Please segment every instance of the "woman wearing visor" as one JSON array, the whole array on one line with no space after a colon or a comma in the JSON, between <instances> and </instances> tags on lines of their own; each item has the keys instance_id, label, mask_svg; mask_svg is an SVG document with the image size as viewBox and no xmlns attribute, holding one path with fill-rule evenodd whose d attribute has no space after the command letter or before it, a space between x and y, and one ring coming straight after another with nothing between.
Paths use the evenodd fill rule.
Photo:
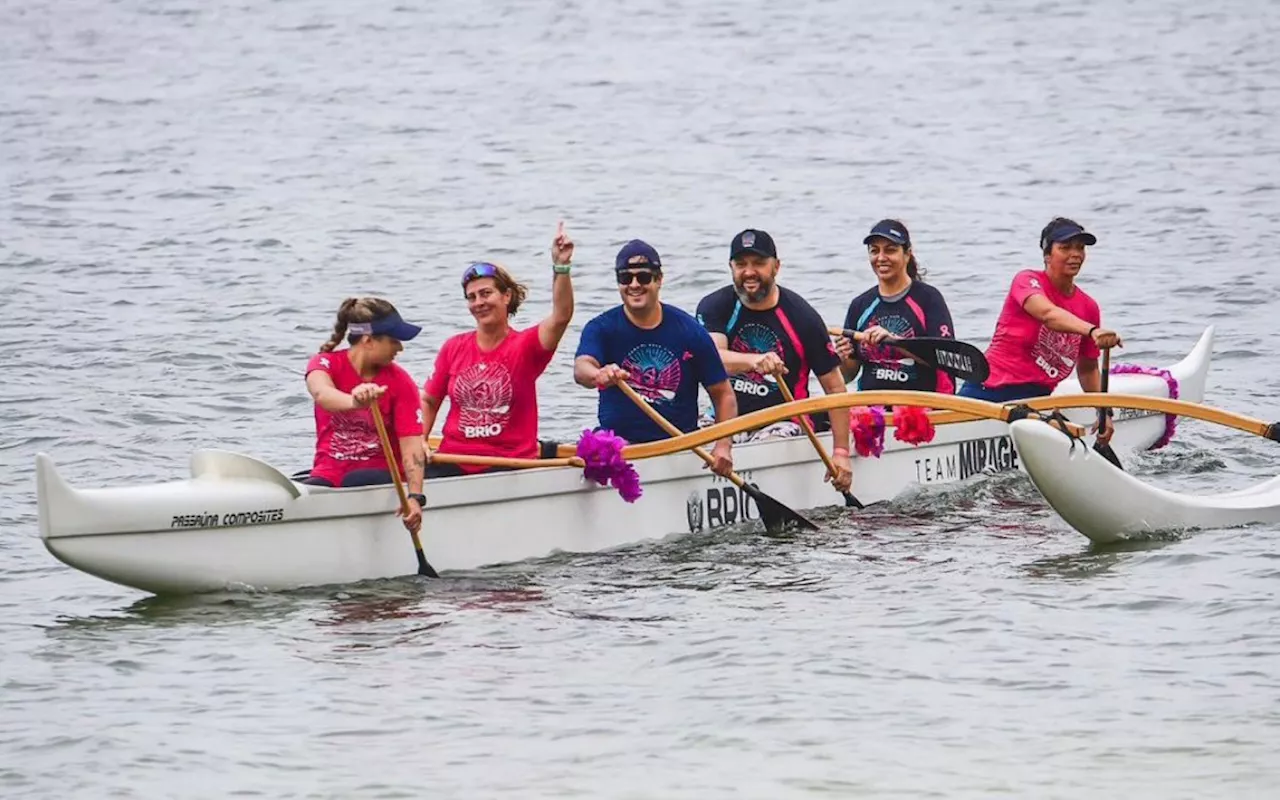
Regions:
<instances>
[{"instance_id":1,"label":"woman wearing visor","mask_svg":"<svg viewBox=\"0 0 1280 800\"><path fill-rule=\"evenodd\" d=\"M502 266L490 263L474 263L464 271L461 282L468 309L476 321L476 330L452 336L443 344L422 393L423 433L429 436L444 398L449 398L450 407L444 423L439 452L446 454L516 458L538 457L536 381L548 366L571 320L575 306L570 273L574 244L560 223L552 247L552 313L536 325L518 331L510 326L510 317L516 314L526 298L527 290ZM486 467L438 464L428 466L429 477L445 477L486 471Z\"/></svg>"},{"instance_id":2,"label":"woman wearing visor","mask_svg":"<svg viewBox=\"0 0 1280 800\"><path fill-rule=\"evenodd\" d=\"M1015 274L986 353L991 376L982 384L965 383L958 394L994 402L1005 402L1051 394L1058 384L1075 372L1084 391L1101 392L1100 350L1123 345L1120 337L1115 331L1102 327L1099 304L1075 283L1086 258L1086 247L1095 245L1098 239L1073 220L1060 217L1052 219L1040 233L1043 270L1024 270ZM1113 430L1109 420L1098 438L1103 444L1110 440Z\"/></svg>"},{"instance_id":3,"label":"woman wearing visor","mask_svg":"<svg viewBox=\"0 0 1280 800\"><path fill-rule=\"evenodd\" d=\"M386 422L393 452L401 464L408 490L419 503L404 520L406 527L415 531L420 527L424 462L418 394L413 378L393 360L403 349L403 343L416 337L422 328L404 321L391 303L375 297L349 298L340 305L333 333L306 366L305 382L315 403L316 443L313 465L304 484L333 487L348 487L392 483L392 479L369 407L376 402ZM345 336L348 348L336 349Z\"/></svg>"}]
</instances>

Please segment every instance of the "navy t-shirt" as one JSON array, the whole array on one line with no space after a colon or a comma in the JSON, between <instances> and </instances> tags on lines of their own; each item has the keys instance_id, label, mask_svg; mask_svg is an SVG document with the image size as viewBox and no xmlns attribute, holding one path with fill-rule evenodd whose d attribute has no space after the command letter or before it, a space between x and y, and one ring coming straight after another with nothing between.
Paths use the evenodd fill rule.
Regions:
<instances>
[{"instance_id":1,"label":"navy t-shirt","mask_svg":"<svg viewBox=\"0 0 1280 800\"><path fill-rule=\"evenodd\" d=\"M630 373L629 383L638 395L649 400L653 408L683 432L697 430L698 406L698 385L709 387L726 380L727 376L717 350L708 333L687 313L663 302L661 323L654 329L640 329L628 319L620 305L595 317L584 327L575 357L590 356L601 365L616 364ZM600 427L611 430L634 444L665 439L670 436L617 388L611 387L599 393L598 416Z\"/></svg>"},{"instance_id":2,"label":"navy t-shirt","mask_svg":"<svg viewBox=\"0 0 1280 800\"><path fill-rule=\"evenodd\" d=\"M877 285L856 297L849 306L844 325L846 329L862 331L874 326L882 327L898 338L936 337L955 338L952 319L944 298L936 288L919 280L913 280L907 291L891 300L881 296ZM862 390L897 389L951 393L954 388L950 377L915 361L904 353L883 345L873 346L856 342L854 356L862 365L857 387Z\"/></svg>"},{"instance_id":3,"label":"navy t-shirt","mask_svg":"<svg viewBox=\"0 0 1280 800\"><path fill-rule=\"evenodd\" d=\"M778 353L788 369L785 380L797 399L808 397L809 372L822 376L839 366L839 359L820 315L800 295L780 286L778 302L772 309L757 311L743 306L731 284L704 297L697 307L697 319L709 332L726 335L731 351L743 353ZM785 399L775 383L754 371L730 376L730 382L736 393L739 413L744 414L783 403Z\"/></svg>"}]
</instances>

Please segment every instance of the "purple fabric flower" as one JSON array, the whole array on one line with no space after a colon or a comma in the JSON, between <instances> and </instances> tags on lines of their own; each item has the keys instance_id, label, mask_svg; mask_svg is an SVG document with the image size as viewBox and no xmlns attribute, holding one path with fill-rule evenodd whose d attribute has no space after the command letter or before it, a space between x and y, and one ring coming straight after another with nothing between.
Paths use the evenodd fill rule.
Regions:
<instances>
[{"instance_id":1,"label":"purple fabric flower","mask_svg":"<svg viewBox=\"0 0 1280 800\"><path fill-rule=\"evenodd\" d=\"M617 490L624 501L632 503L640 497L642 493L639 477L633 465L623 458L622 450L629 442L608 430L593 431L588 429L584 431L577 445L576 454L585 461L584 476L602 486L611 485Z\"/></svg>"},{"instance_id":2,"label":"purple fabric flower","mask_svg":"<svg viewBox=\"0 0 1280 800\"><path fill-rule=\"evenodd\" d=\"M1179 399L1179 391L1177 381L1168 370L1129 364L1111 365L1110 374L1138 374L1155 376L1165 380L1168 387L1169 399ZM1159 449L1167 445L1172 439L1176 430L1177 415L1171 414L1166 414L1166 423L1164 435L1150 448Z\"/></svg>"}]
</instances>

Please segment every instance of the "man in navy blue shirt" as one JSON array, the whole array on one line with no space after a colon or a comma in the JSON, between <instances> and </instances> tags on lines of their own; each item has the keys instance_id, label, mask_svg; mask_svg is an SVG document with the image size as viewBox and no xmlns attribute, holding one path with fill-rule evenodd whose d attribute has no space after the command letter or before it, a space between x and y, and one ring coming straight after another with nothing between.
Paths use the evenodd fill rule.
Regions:
<instances>
[{"instance_id":1,"label":"man in navy blue shirt","mask_svg":"<svg viewBox=\"0 0 1280 800\"><path fill-rule=\"evenodd\" d=\"M622 304L594 317L583 330L575 358L574 378L581 386L599 390L598 420L601 426L635 444L668 438L667 434L615 386L626 380L643 399L684 433L698 429L697 388L701 383L712 400L718 423L737 417L737 401L715 344L705 329L688 313L660 301L662 266L658 252L644 241L632 240L622 247L614 261ZM731 441L728 437L718 440L713 449L713 472L727 476L732 470Z\"/></svg>"}]
</instances>

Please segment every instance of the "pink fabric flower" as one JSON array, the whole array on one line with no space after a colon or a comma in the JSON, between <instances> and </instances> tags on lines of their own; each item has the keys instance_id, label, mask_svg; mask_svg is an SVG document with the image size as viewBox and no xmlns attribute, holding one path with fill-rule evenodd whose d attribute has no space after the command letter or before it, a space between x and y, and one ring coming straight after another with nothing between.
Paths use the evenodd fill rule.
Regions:
<instances>
[{"instance_id":1,"label":"pink fabric flower","mask_svg":"<svg viewBox=\"0 0 1280 800\"><path fill-rule=\"evenodd\" d=\"M584 430L576 449L576 455L585 461L584 476L602 486L611 485L617 490L624 501L632 504L643 494L639 478L633 465L622 457L622 450L629 442L608 430Z\"/></svg>"},{"instance_id":2,"label":"pink fabric flower","mask_svg":"<svg viewBox=\"0 0 1280 800\"><path fill-rule=\"evenodd\" d=\"M885 420L882 408L875 406L871 407L858 407L851 409L851 425L856 453L862 458L873 457L879 458L883 452L885 428Z\"/></svg>"},{"instance_id":3,"label":"pink fabric flower","mask_svg":"<svg viewBox=\"0 0 1280 800\"><path fill-rule=\"evenodd\" d=\"M1138 374L1155 376L1164 379L1168 385L1169 399L1178 399L1179 395L1178 382L1169 371L1161 368L1147 367L1129 364L1111 365L1110 374ZM1151 448L1152 450L1164 447L1171 441L1176 431L1177 415L1171 414L1165 414L1165 431L1163 435Z\"/></svg>"},{"instance_id":4,"label":"pink fabric flower","mask_svg":"<svg viewBox=\"0 0 1280 800\"><path fill-rule=\"evenodd\" d=\"M895 430L894 435L895 439L917 446L932 441L936 432L935 427L929 418L927 409L913 406L896 406L893 412Z\"/></svg>"}]
</instances>

